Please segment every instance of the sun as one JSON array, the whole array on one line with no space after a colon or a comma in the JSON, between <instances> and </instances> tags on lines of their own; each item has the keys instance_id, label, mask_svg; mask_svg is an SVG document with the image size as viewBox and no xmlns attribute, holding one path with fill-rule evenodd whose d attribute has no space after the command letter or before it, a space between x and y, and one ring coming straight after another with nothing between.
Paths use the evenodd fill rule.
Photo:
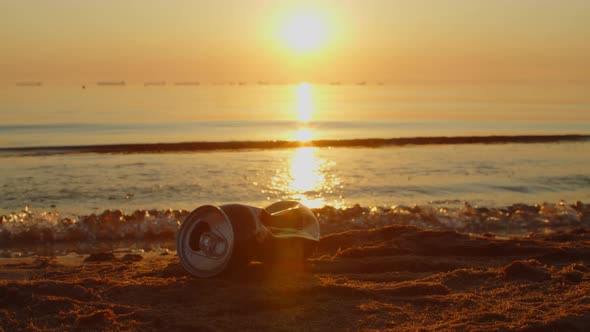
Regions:
<instances>
[{"instance_id":1,"label":"sun","mask_svg":"<svg viewBox=\"0 0 590 332\"><path fill-rule=\"evenodd\" d=\"M314 13L302 13L292 16L287 19L282 31L282 37L287 45L292 49L298 52L307 52L316 50L325 44L328 34L326 23L322 17Z\"/></svg>"}]
</instances>

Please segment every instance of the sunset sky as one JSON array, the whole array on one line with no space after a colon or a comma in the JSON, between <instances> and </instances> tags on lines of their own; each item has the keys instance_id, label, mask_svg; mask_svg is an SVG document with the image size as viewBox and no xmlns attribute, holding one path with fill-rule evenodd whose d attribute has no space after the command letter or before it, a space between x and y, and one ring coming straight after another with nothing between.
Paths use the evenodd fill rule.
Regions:
<instances>
[{"instance_id":1,"label":"sunset sky","mask_svg":"<svg viewBox=\"0 0 590 332\"><path fill-rule=\"evenodd\" d=\"M291 82L382 81L395 83L436 82L491 82L588 83L590 77L590 1L506 0L482 1L459 0L405 1L388 0L272 1L268 0L232 1L128 1L4 0L0 3L1 81L8 84L24 80L38 80L62 83L118 79L130 81L165 80L195 80L213 82L230 80Z\"/></svg>"}]
</instances>

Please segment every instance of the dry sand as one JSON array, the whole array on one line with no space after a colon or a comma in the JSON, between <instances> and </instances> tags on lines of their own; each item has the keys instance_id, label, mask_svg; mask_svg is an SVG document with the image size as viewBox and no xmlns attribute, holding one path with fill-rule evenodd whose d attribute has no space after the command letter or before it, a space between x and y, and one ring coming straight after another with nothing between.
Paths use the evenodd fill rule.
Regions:
<instances>
[{"instance_id":1,"label":"dry sand","mask_svg":"<svg viewBox=\"0 0 590 332\"><path fill-rule=\"evenodd\" d=\"M515 239L496 239L492 237L472 236L451 231L428 230L407 226L389 226L378 229L348 231L324 236L315 255L303 265L270 266L254 262L243 270L214 279L196 279L181 269L177 255L104 253L90 256L67 256L50 259L30 258L1 260L0 265L0 330L173 330L177 331L242 330L292 331L297 330L456 330L589 331L590 324L590 231L579 230L544 236L538 235Z\"/></svg>"}]
</instances>

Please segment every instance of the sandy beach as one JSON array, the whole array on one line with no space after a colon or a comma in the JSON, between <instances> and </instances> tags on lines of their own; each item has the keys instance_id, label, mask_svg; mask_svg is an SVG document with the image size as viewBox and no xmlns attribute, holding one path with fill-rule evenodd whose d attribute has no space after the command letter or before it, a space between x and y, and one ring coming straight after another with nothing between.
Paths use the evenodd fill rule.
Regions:
<instances>
[{"instance_id":1,"label":"sandy beach","mask_svg":"<svg viewBox=\"0 0 590 332\"><path fill-rule=\"evenodd\" d=\"M590 1L391 1L272 1L268 0L196 1L7 1L0 1L0 203L0 332L30 331L590 331Z\"/></svg>"},{"instance_id":2,"label":"sandy beach","mask_svg":"<svg viewBox=\"0 0 590 332\"><path fill-rule=\"evenodd\" d=\"M4 331L23 330L100 330L126 331L174 330L178 331L253 330L293 331L298 330L384 330L417 331L422 330L585 331L590 328L590 232L582 228L547 235L533 234L521 238L499 239L490 234L485 236L471 235L450 230L432 230L402 225L391 225L384 227L344 231L322 237L317 252L301 266L289 262L277 267L254 262L242 270L213 279L197 279L184 271L174 251L132 253L110 252L52 257L3 258L0 264L0 325Z\"/></svg>"}]
</instances>

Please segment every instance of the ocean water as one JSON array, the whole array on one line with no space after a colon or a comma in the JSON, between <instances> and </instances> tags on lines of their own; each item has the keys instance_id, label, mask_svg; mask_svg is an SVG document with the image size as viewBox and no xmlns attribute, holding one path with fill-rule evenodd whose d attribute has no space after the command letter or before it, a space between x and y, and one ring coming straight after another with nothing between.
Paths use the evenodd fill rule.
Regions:
<instances>
[{"instance_id":1,"label":"ocean water","mask_svg":"<svg viewBox=\"0 0 590 332\"><path fill-rule=\"evenodd\" d=\"M0 157L1 189L0 214L18 211L26 206L39 211L59 211L63 213L86 214L101 212L107 208L120 209L130 212L136 209L192 209L203 204L243 203L263 206L280 199L297 199L313 207L328 205L343 207L359 204L363 206L383 206L423 204L458 206L468 202L473 205L497 207L526 203L590 201L590 142L542 144L485 144L412 146L377 148L324 148L304 147L292 149L166 153L31 155Z\"/></svg>"},{"instance_id":2,"label":"ocean water","mask_svg":"<svg viewBox=\"0 0 590 332\"><path fill-rule=\"evenodd\" d=\"M502 144L460 144L402 145L378 147L314 147L307 141L439 136L542 135L590 134L590 99L584 86L445 86L265 85L140 86L136 85L105 87L87 84L86 88L43 85L39 87L0 87L0 215L30 207L35 210L88 215L108 209L192 209L202 204L244 203L262 206L279 199L298 199L313 207L328 205L343 207L359 204L365 206L423 205L462 206L466 201L474 205L498 207L521 203L590 201L590 142L584 137L576 141L552 139L544 143L525 144L517 138ZM257 149L253 148L204 151L172 151L113 153L86 153L80 150L56 153L48 149L33 154L23 148L138 143L215 142L271 141L275 140L299 141L300 145L289 148Z\"/></svg>"},{"instance_id":3,"label":"ocean water","mask_svg":"<svg viewBox=\"0 0 590 332\"><path fill-rule=\"evenodd\" d=\"M39 87L0 86L0 147L76 145L166 142L337 139L449 136L549 134L590 134L590 107L589 86L577 85L540 86L530 85L464 85L460 86L436 85L417 86L373 85L317 85L304 83L292 85L218 85L204 84L196 86L144 86L130 83L124 86L100 86L86 83L84 89L79 86L53 86L49 82Z\"/></svg>"}]
</instances>

